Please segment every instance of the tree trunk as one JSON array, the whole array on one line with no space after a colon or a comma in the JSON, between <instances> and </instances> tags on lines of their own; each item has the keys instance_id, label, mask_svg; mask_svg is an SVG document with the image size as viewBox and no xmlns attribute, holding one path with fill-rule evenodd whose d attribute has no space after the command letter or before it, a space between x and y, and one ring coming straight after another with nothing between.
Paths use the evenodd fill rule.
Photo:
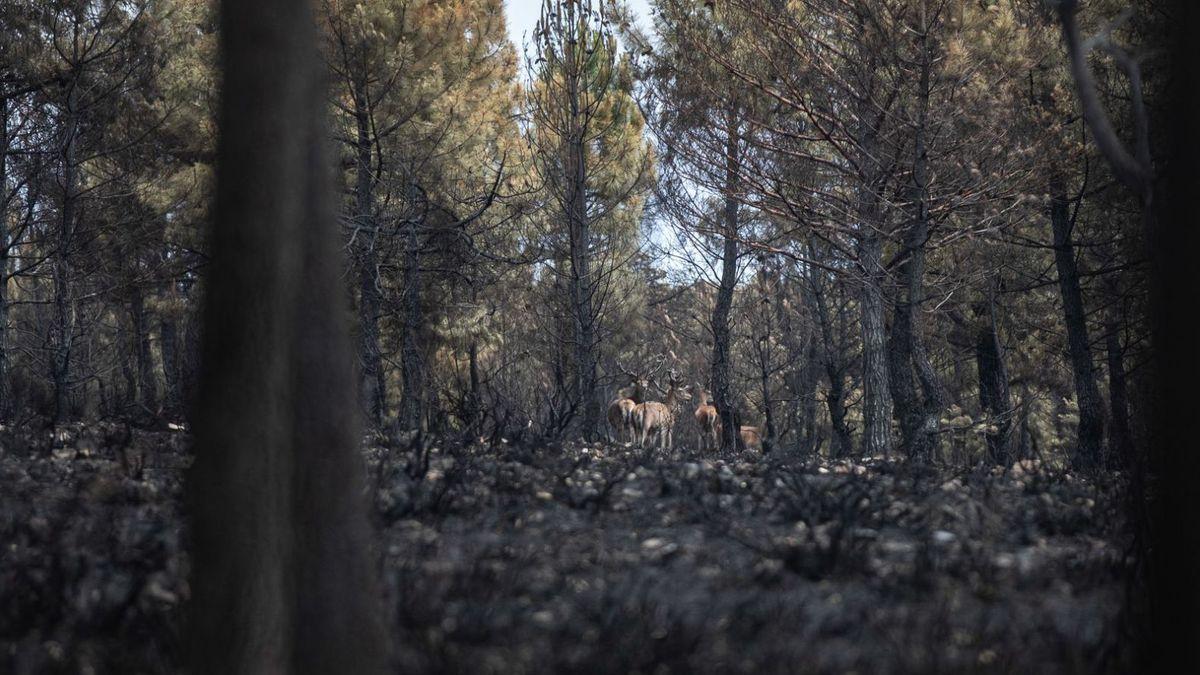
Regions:
<instances>
[{"instance_id":1,"label":"tree trunk","mask_svg":"<svg viewBox=\"0 0 1200 675\"><path fill-rule=\"evenodd\" d=\"M725 169L725 190L722 229L723 242L721 275L711 321L713 337L713 348L711 364L711 380L713 400L721 420L722 431L720 442L722 450L731 451L738 446L739 438L732 393L730 354L732 338L730 318L737 279L738 235L739 228L737 195L740 163L737 132L734 127L733 116L729 115L727 119Z\"/></svg>"},{"instance_id":2,"label":"tree trunk","mask_svg":"<svg viewBox=\"0 0 1200 675\"><path fill-rule=\"evenodd\" d=\"M1165 130L1170 141L1160 165L1165 171L1163 184L1143 198L1143 216L1150 256L1152 340L1155 395L1150 403L1152 436L1148 473L1156 478L1150 517L1139 521L1149 524L1148 548L1149 624L1139 655L1139 671L1148 673L1200 671L1200 530L1195 527L1194 514L1200 512L1200 492L1196 488L1196 478L1200 473L1200 455L1195 450L1195 388L1200 376L1200 335L1186 315L1200 304L1200 293L1196 281L1195 256L1200 244L1200 234L1195 225L1196 176L1200 174L1200 131L1196 123L1200 76L1195 55L1200 18L1198 3L1183 1L1172 6L1173 46L1169 79L1179 85L1168 88L1167 124ZM1142 482L1140 467L1133 472L1135 482Z\"/></svg>"},{"instance_id":3,"label":"tree trunk","mask_svg":"<svg viewBox=\"0 0 1200 675\"><path fill-rule=\"evenodd\" d=\"M586 158L587 114L582 108L579 58L576 52L576 3L566 3L567 18L566 25L571 26L572 37L565 41L566 83L570 109L570 130L567 149L568 167L567 217L570 231L570 293L574 318L575 397L580 407L582 430L585 439L592 440L599 430L599 401L596 390L597 362L595 351L595 321L592 272L591 227L587 210L587 173Z\"/></svg>"},{"instance_id":4,"label":"tree trunk","mask_svg":"<svg viewBox=\"0 0 1200 675\"><path fill-rule=\"evenodd\" d=\"M987 433L986 439L990 462L997 464L1006 464L1010 458L1007 444L1011 408L1007 372L1003 356L1003 349L997 329L994 292L990 292L986 305L982 304L977 308L980 322L976 332L975 349L979 383L979 396L981 409L988 414L990 421L997 427L996 431Z\"/></svg>"},{"instance_id":5,"label":"tree trunk","mask_svg":"<svg viewBox=\"0 0 1200 675\"><path fill-rule=\"evenodd\" d=\"M380 346L379 321L381 301L378 279L377 233L374 215L374 180L371 168L372 153L369 104L365 72L354 80L352 96L356 123L355 218L359 280L359 316L360 402L367 416L368 424L378 427L382 421L386 403L386 392Z\"/></svg>"},{"instance_id":6,"label":"tree trunk","mask_svg":"<svg viewBox=\"0 0 1200 675\"><path fill-rule=\"evenodd\" d=\"M928 50L928 26L926 8L922 2L919 29L922 54L917 94L917 118L914 129L913 194L913 219L905 238L905 258L900 267L901 286L895 303L889 353L890 376L896 416L900 424L903 445L910 459L929 460L936 440L940 387L930 367L923 368L924 400L919 397L913 372L917 359L918 324L916 311L923 299L923 278L925 266L925 248L929 227L928 181L926 130L930 90L931 55Z\"/></svg>"},{"instance_id":7,"label":"tree trunk","mask_svg":"<svg viewBox=\"0 0 1200 675\"><path fill-rule=\"evenodd\" d=\"M820 449L816 435L817 387L819 382L821 357L819 345L815 335L809 332L803 358L803 364L799 378L799 386L793 394L799 398L799 412L797 424L800 450L802 455L807 455Z\"/></svg>"},{"instance_id":8,"label":"tree trunk","mask_svg":"<svg viewBox=\"0 0 1200 675\"><path fill-rule=\"evenodd\" d=\"M1103 435L1103 420L1102 403L1095 378L1082 294L1071 234L1073 226L1064 184L1057 179L1052 186L1051 219L1055 257L1067 334L1069 356L1075 385L1079 416L1077 447L1073 459L1076 466L1082 468L1097 467L1101 459Z\"/></svg>"},{"instance_id":9,"label":"tree trunk","mask_svg":"<svg viewBox=\"0 0 1200 675\"><path fill-rule=\"evenodd\" d=\"M70 258L78 206L76 148L78 133L79 82L77 73L70 83L62 115L61 186L60 220L51 267L53 286L53 330L52 380L54 387L54 420L60 423L69 415L71 360L75 323L75 305L71 287L71 263Z\"/></svg>"},{"instance_id":10,"label":"tree trunk","mask_svg":"<svg viewBox=\"0 0 1200 675\"><path fill-rule=\"evenodd\" d=\"M387 653L363 496L353 357L326 148L325 99L310 3L289 0L227 1L220 6L223 78L216 198L205 309L204 368L197 410L195 459L189 478L193 564L190 670L197 673L383 673Z\"/></svg>"},{"instance_id":11,"label":"tree trunk","mask_svg":"<svg viewBox=\"0 0 1200 675\"><path fill-rule=\"evenodd\" d=\"M882 241L878 232L870 230L860 235L858 250L862 270L861 309L861 325L863 345L863 455L888 457L891 449L891 425L893 405L889 380L886 328L884 318L883 278L885 273L881 265Z\"/></svg>"},{"instance_id":12,"label":"tree trunk","mask_svg":"<svg viewBox=\"0 0 1200 675\"><path fill-rule=\"evenodd\" d=\"M10 383L10 369L8 349L8 291L10 246L8 226L8 212L9 200L7 162L10 143L8 123L9 111L7 98L0 96L0 424L11 420L15 410Z\"/></svg>"},{"instance_id":13,"label":"tree trunk","mask_svg":"<svg viewBox=\"0 0 1200 675\"><path fill-rule=\"evenodd\" d=\"M402 423L407 430L426 430L424 422L426 387L425 365L420 342L420 333L422 326L422 278L420 266L420 252L421 244L417 219L413 216L406 227L402 300L403 332L401 342L401 363L404 389L402 411Z\"/></svg>"},{"instance_id":14,"label":"tree trunk","mask_svg":"<svg viewBox=\"0 0 1200 675\"><path fill-rule=\"evenodd\" d=\"M1105 326L1106 361L1108 373L1110 418L1109 449L1109 463L1112 468L1130 468L1133 464L1133 444L1129 421L1128 391L1124 361L1124 350L1121 343L1122 316L1120 290L1118 280L1114 277L1110 283L1111 300L1112 304L1106 315Z\"/></svg>"},{"instance_id":15,"label":"tree trunk","mask_svg":"<svg viewBox=\"0 0 1200 675\"><path fill-rule=\"evenodd\" d=\"M881 207L880 183L882 170L877 155L877 129L870 126L868 120L875 116L867 98L860 102L861 131L859 156L863 167L857 205L858 234L856 245L861 277L860 314L862 342L863 428L862 451L867 456L890 456L892 441L891 427L893 408L888 362L888 346L883 289L886 272L882 264L883 244L881 229L884 220Z\"/></svg>"},{"instance_id":16,"label":"tree trunk","mask_svg":"<svg viewBox=\"0 0 1200 675\"><path fill-rule=\"evenodd\" d=\"M147 413L156 414L158 410L157 393L150 339L150 332L146 315L144 296L140 286L135 282L132 289L131 307L131 316L137 372L138 394L137 402Z\"/></svg>"},{"instance_id":17,"label":"tree trunk","mask_svg":"<svg viewBox=\"0 0 1200 675\"><path fill-rule=\"evenodd\" d=\"M825 299L824 291L818 281L816 268L809 266L808 292L810 304L813 308L821 334L823 346L820 353L820 358L829 383L826 401L831 423L831 436L830 457L834 459L848 457L852 452L852 441L851 432L846 420L846 410L843 402L845 394L842 369L839 367L838 348L834 340L834 332ZM814 256L815 252L810 246L810 254Z\"/></svg>"},{"instance_id":18,"label":"tree trunk","mask_svg":"<svg viewBox=\"0 0 1200 675\"><path fill-rule=\"evenodd\" d=\"M181 370L179 352L179 340L177 320L168 313L161 317L159 325L160 347L160 354L162 361L162 371L165 384L164 397L164 411L171 417L177 416L182 409Z\"/></svg>"}]
</instances>

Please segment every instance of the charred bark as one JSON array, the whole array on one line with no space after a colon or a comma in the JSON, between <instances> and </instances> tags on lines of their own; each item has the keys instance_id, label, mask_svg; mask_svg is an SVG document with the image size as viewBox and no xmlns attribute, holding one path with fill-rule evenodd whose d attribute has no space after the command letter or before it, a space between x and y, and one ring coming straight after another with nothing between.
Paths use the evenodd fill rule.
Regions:
<instances>
[{"instance_id":1,"label":"charred bark","mask_svg":"<svg viewBox=\"0 0 1200 675\"><path fill-rule=\"evenodd\" d=\"M10 367L8 347L8 290L10 247L11 246L8 219L9 194L8 185L8 157L10 145L9 126L9 110L7 97L0 96L0 423L9 422L15 411L10 380Z\"/></svg>"},{"instance_id":2,"label":"charred bark","mask_svg":"<svg viewBox=\"0 0 1200 675\"><path fill-rule=\"evenodd\" d=\"M722 218L722 235L723 239L721 275L711 321L713 337L713 349L711 363L711 378L713 400L721 419L722 426L720 444L723 451L731 451L739 446L738 426L734 418L730 360L732 337L730 318L737 279L738 237L738 203L736 198L739 176L739 155L738 140L732 121L727 121L725 163L725 191Z\"/></svg>"},{"instance_id":3,"label":"charred bark","mask_svg":"<svg viewBox=\"0 0 1200 675\"><path fill-rule=\"evenodd\" d=\"M1072 458L1076 466L1082 468L1098 467L1102 457L1103 425L1102 402L1096 382L1087 327L1085 310L1072 237L1073 222L1064 186L1060 179L1052 185L1050 216L1052 228L1055 259L1067 336L1068 353L1072 369L1079 415L1079 423L1076 448Z\"/></svg>"},{"instance_id":4,"label":"charred bark","mask_svg":"<svg viewBox=\"0 0 1200 675\"><path fill-rule=\"evenodd\" d=\"M401 302L402 308L401 367L404 387L401 420L404 427L409 430L426 430L424 417L426 388L425 362L421 348L420 332L422 328L422 308L421 239L419 229L421 225L418 218L413 217L408 220L405 230L405 243L402 280L403 286Z\"/></svg>"},{"instance_id":5,"label":"charred bark","mask_svg":"<svg viewBox=\"0 0 1200 675\"><path fill-rule=\"evenodd\" d=\"M144 412L152 415L158 413L158 398L153 359L151 349L150 332L146 312L144 295L140 286L136 282L133 286L130 307L131 323L133 330L133 340L137 373L137 381L138 393L137 402Z\"/></svg>"},{"instance_id":6,"label":"charred bark","mask_svg":"<svg viewBox=\"0 0 1200 675\"><path fill-rule=\"evenodd\" d=\"M379 318L381 311L381 296L378 279L377 226L374 216L374 180L371 164L373 154L368 94L365 73L354 80L352 96L356 128L355 161L355 225L357 248L359 299L359 355L360 403L365 411L368 424L379 427L385 411L386 393L380 346Z\"/></svg>"},{"instance_id":7,"label":"charred bark","mask_svg":"<svg viewBox=\"0 0 1200 675\"><path fill-rule=\"evenodd\" d=\"M56 422L65 420L70 413L71 360L75 327L75 301L73 296L71 255L76 224L79 198L76 154L79 129L79 79L77 74L70 80L62 114L62 145L60 159L60 186L61 194L59 228L56 234L51 271L53 286L53 352L51 362L51 377L54 388L54 418Z\"/></svg>"},{"instance_id":8,"label":"charred bark","mask_svg":"<svg viewBox=\"0 0 1200 675\"><path fill-rule=\"evenodd\" d=\"M985 436L990 461L995 464L1007 464L1011 458L1008 445L1008 432L1011 425L1011 406L1007 371L997 325L994 293L990 291L988 299L975 307L978 323L975 336L975 352L978 375L980 408L988 415L988 420L995 430L987 432Z\"/></svg>"},{"instance_id":9,"label":"charred bark","mask_svg":"<svg viewBox=\"0 0 1200 675\"><path fill-rule=\"evenodd\" d=\"M1135 460L1132 436L1130 427L1128 389L1125 366L1124 349L1121 342L1122 326L1122 307L1119 284L1115 278L1110 283L1111 300L1112 304L1106 315L1105 324L1105 346L1109 391L1109 448L1108 463L1111 468L1131 468Z\"/></svg>"},{"instance_id":10,"label":"charred bark","mask_svg":"<svg viewBox=\"0 0 1200 675\"><path fill-rule=\"evenodd\" d=\"M329 672L381 673L385 670L386 652L363 497L353 357L327 157L321 68L310 4L288 0L222 3L223 83L216 199L205 310L204 369L197 410L195 459L189 477L193 564L190 669L196 673Z\"/></svg>"},{"instance_id":11,"label":"charred bark","mask_svg":"<svg viewBox=\"0 0 1200 675\"><path fill-rule=\"evenodd\" d=\"M889 456L891 448L891 427L893 404L891 393L887 349L888 340L884 318L884 302L882 286L884 274L881 264L882 240L878 232L870 231L860 235L858 250L862 272L860 303L863 350L863 454L867 456Z\"/></svg>"}]
</instances>

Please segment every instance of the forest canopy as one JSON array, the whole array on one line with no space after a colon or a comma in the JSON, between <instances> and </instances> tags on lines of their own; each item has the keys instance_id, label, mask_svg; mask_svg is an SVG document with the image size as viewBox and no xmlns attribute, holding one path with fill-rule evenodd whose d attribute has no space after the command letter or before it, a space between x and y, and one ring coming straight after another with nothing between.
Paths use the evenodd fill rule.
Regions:
<instances>
[{"instance_id":1,"label":"forest canopy","mask_svg":"<svg viewBox=\"0 0 1200 675\"><path fill-rule=\"evenodd\" d=\"M329 132L342 196L338 208L358 353L359 404L372 427L499 439L605 434L604 407L635 374L661 361L708 391L725 424L724 446L735 444L733 417L761 429L766 447L838 457L855 453L1122 466L1145 436L1139 403L1149 380L1145 236L1141 207L1086 128L1056 12L1036 1L723 2L655 1L644 18L611 1L548 2L524 44L511 44L500 0L325 0L316 11L328 89ZM215 6L201 0L141 0L134 2L5 2L0 229L0 413L6 421L119 417L183 421L198 373L198 304L205 291L218 92ZM1088 39L1083 57L1101 111L1137 158L1160 156L1163 70L1153 49L1165 18L1154 6L1098 1L1070 14Z\"/></svg>"}]
</instances>

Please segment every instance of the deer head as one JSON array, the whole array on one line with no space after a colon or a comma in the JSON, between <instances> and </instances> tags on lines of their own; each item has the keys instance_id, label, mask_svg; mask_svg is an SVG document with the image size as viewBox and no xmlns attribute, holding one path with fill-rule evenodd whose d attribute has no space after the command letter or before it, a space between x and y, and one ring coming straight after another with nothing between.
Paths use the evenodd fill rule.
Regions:
<instances>
[{"instance_id":1,"label":"deer head","mask_svg":"<svg viewBox=\"0 0 1200 675\"><path fill-rule=\"evenodd\" d=\"M615 359L616 366L628 380L629 384L618 389L617 394L618 399L626 398L632 400L636 403L643 403L646 399L646 395L654 378L661 369L665 363L665 356L660 353L653 358L636 365L635 369L627 368L620 359Z\"/></svg>"},{"instance_id":2,"label":"deer head","mask_svg":"<svg viewBox=\"0 0 1200 675\"><path fill-rule=\"evenodd\" d=\"M673 427L678 413L678 407L680 403L691 399L691 395L683 390L683 381L674 369L670 369L668 376L668 385L665 390L665 398L663 402L653 401L637 406L641 412L637 416L641 426L641 446L645 447L647 438L653 431L658 434L660 447L670 448L672 444Z\"/></svg>"}]
</instances>

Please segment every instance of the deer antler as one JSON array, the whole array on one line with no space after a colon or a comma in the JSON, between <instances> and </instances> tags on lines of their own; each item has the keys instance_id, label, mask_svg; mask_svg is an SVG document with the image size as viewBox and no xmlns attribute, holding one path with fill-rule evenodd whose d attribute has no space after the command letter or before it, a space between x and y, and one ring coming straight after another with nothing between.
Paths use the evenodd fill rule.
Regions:
<instances>
[{"instance_id":1,"label":"deer antler","mask_svg":"<svg viewBox=\"0 0 1200 675\"><path fill-rule=\"evenodd\" d=\"M614 358L615 365L623 374L633 379L637 379L637 374L628 369L621 361L619 358Z\"/></svg>"},{"instance_id":2,"label":"deer antler","mask_svg":"<svg viewBox=\"0 0 1200 675\"><path fill-rule=\"evenodd\" d=\"M647 374L647 378L654 378L666 363L666 356L660 352L654 358L654 364L648 372Z\"/></svg>"}]
</instances>

